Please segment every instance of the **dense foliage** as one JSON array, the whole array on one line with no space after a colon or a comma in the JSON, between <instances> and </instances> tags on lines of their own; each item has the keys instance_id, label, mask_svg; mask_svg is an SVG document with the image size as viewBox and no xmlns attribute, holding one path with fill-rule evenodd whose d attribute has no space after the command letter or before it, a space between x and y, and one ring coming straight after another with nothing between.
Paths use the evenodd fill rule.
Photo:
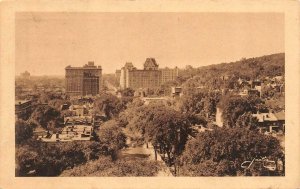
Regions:
<instances>
[{"instance_id":1,"label":"dense foliage","mask_svg":"<svg viewBox=\"0 0 300 189\"><path fill-rule=\"evenodd\" d=\"M242 170L240 166L243 161L250 160L250 161L254 158L258 158L266 156L270 159L275 160L282 157L283 152L281 151L281 147L278 140L276 138L245 129L239 128L217 128L212 131L199 133L196 138L189 140L183 153L181 159L182 166L181 169L181 174L191 176L213 176L236 175Z\"/></svg>"},{"instance_id":2,"label":"dense foliage","mask_svg":"<svg viewBox=\"0 0 300 189\"><path fill-rule=\"evenodd\" d=\"M217 64L196 68L189 66L185 69L180 71L180 76L177 80L182 83L190 79L191 79L199 85L205 85L211 88L217 89L221 86L226 86L228 87L234 84L230 82L230 79L235 79L240 77L247 79L263 79L266 77L272 77L280 75L284 75L285 53L280 53L278 54L268 55L260 57L246 59L244 58L239 61L234 62ZM223 82L222 76L228 76L228 82ZM233 89L233 86L229 87Z\"/></svg>"},{"instance_id":3,"label":"dense foliage","mask_svg":"<svg viewBox=\"0 0 300 189\"><path fill-rule=\"evenodd\" d=\"M20 144L25 142L33 136L33 131L36 126L34 123L29 123L25 121L21 120L17 120L15 124L15 138L16 144Z\"/></svg>"},{"instance_id":4,"label":"dense foliage","mask_svg":"<svg viewBox=\"0 0 300 189\"><path fill-rule=\"evenodd\" d=\"M97 134L99 137L101 143L107 150L112 157L114 159L115 159L118 151L123 148L126 147L126 137L121 128L116 121L112 120L106 122L102 125L97 133Z\"/></svg>"},{"instance_id":5,"label":"dense foliage","mask_svg":"<svg viewBox=\"0 0 300 189\"><path fill-rule=\"evenodd\" d=\"M43 176L55 176L59 175L62 171L68 168L72 168L76 165L79 165L86 162L90 160L98 159L100 155L110 155L106 148L98 142L79 142L57 143L42 143L35 141L31 141L33 142L20 146L18 146L16 150L16 159L18 166L16 172L16 176L26 176L28 172L34 170L36 175Z\"/></svg>"},{"instance_id":6,"label":"dense foliage","mask_svg":"<svg viewBox=\"0 0 300 189\"><path fill-rule=\"evenodd\" d=\"M115 96L107 93L102 93L99 98L97 98L94 102L94 112L101 115L102 114L103 114L109 119L110 119L116 116L123 110L126 108L126 103Z\"/></svg>"},{"instance_id":7,"label":"dense foliage","mask_svg":"<svg viewBox=\"0 0 300 189\"><path fill-rule=\"evenodd\" d=\"M86 164L75 167L74 168L69 170L65 170L60 176L109 176L107 177L116 176L128 176L126 177L133 176L155 176L158 172L160 169L160 165L158 162L143 160L144 159L126 160L118 160L113 162L109 158L105 157L102 157L97 160L88 162Z\"/></svg>"},{"instance_id":8,"label":"dense foliage","mask_svg":"<svg viewBox=\"0 0 300 189\"><path fill-rule=\"evenodd\" d=\"M262 100L259 98L250 96L244 97L227 95L222 97L220 103L218 104L220 108L221 108L223 112L222 114L224 122L224 125L228 127L235 127L237 121L240 117L240 121L241 120L240 116L244 116L245 118L245 114L250 113L255 113L258 111L262 112L263 111L267 111Z\"/></svg>"},{"instance_id":9,"label":"dense foliage","mask_svg":"<svg viewBox=\"0 0 300 189\"><path fill-rule=\"evenodd\" d=\"M60 123L61 125L63 121L61 115L59 111L55 109L50 106L46 105L43 105L36 107L32 114L31 115L30 120L31 120L36 123L41 127L47 130L51 130L51 128L60 126Z\"/></svg>"}]
</instances>

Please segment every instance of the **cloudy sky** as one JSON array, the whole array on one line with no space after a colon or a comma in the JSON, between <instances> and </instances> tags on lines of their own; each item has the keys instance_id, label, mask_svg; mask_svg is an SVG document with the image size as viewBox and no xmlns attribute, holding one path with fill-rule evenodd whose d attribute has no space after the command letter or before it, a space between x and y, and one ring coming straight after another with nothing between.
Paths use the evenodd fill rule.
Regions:
<instances>
[{"instance_id":1,"label":"cloudy sky","mask_svg":"<svg viewBox=\"0 0 300 189\"><path fill-rule=\"evenodd\" d=\"M284 52L284 15L277 13L17 13L16 18L16 75L27 70L33 75L64 75L64 68L69 65L76 66L81 66L90 61L94 61L96 65L101 65L104 73L114 73L116 69L120 69L126 62L131 61L137 68L142 68L144 62L147 57L155 57L160 67L169 67L191 65L195 67L239 60L243 57L247 58L282 52Z\"/></svg>"}]
</instances>

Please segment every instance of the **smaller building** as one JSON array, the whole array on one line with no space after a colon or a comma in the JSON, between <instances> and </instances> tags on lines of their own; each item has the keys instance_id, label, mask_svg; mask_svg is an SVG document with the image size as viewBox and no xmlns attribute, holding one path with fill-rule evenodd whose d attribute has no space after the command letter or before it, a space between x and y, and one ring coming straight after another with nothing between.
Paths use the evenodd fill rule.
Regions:
<instances>
[{"instance_id":1,"label":"smaller building","mask_svg":"<svg viewBox=\"0 0 300 189\"><path fill-rule=\"evenodd\" d=\"M261 96L261 92L259 90L255 89L245 89L238 94L241 96L256 96L260 97Z\"/></svg>"},{"instance_id":2,"label":"smaller building","mask_svg":"<svg viewBox=\"0 0 300 189\"><path fill-rule=\"evenodd\" d=\"M265 132L277 132L281 131L284 132L285 130L285 114L283 110L282 112L274 113L268 112L270 113L262 113L252 114L252 116L257 118L258 120L258 125L260 132L264 133Z\"/></svg>"},{"instance_id":3,"label":"smaller building","mask_svg":"<svg viewBox=\"0 0 300 189\"><path fill-rule=\"evenodd\" d=\"M87 141L91 140L92 137L93 127L89 125L71 125L73 126L67 125L66 128L65 126L61 132L61 133L52 134L48 133L48 134L39 138L39 140L43 141L44 142L62 142L81 141Z\"/></svg>"},{"instance_id":4,"label":"smaller building","mask_svg":"<svg viewBox=\"0 0 300 189\"><path fill-rule=\"evenodd\" d=\"M88 108L87 110L86 106L82 105L71 105L69 108L70 111L74 113L74 115L79 116L83 116L88 114Z\"/></svg>"},{"instance_id":5,"label":"smaller building","mask_svg":"<svg viewBox=\"0 0 300 189\"><path fill-rule=\"evenodd\" d=\"M67 125L76 125L80 124L83 125L81 124L89 125L93 125L94 121L93 122L93 117L91 116L67 116L69 117L64 117L64 124Z\"/></svg>"},{"instance_id":6,"label":"smaller building","mask_svg":"<svg viewBox=\"0 0 300 189\"><path fill-rule=\"evenodd\" d=\"M160 103L164 104L168 102L167 101L168 99L164 97L156 97L152 98L148 97L145 97L141 99L143 100L145 105L148 105L152 103Z\"/></svg>"},{"instance_id":7,"label":"smaller building","mask_svg":"<svg viewBox=\"0 0 300 189\"><path fill-rule=\"evenodd\" d=\"M15 112L16 118L21 118L25 117L29 114L31 113L32 109L32 101L30 100L16 100L15 103Z\"/></svg>"},{"instance_id":8,"label":"smaller building","mask_svg":"<svg viewBox=\"0 0 300 189\"><path fill-rule=\"evenodd\" d=\"M172 87L171 90L171 95L173 98L177 97L181 97L182 95L182 87Z\"/></svg>"}]
</instances>

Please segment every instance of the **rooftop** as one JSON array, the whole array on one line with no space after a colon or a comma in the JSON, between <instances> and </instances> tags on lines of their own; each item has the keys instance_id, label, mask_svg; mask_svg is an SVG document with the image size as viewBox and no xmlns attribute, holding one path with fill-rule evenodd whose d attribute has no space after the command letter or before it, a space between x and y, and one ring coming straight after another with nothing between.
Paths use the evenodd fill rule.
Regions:
<instances>
[{"instance_id":1,"label":"rooftop","mask_svg":"<svg viewBox=\"0 0 300 189\"><path fill-rule=\"evenodd\" d=\"M27 102L30 102L30 100L15 100L15 104L18 105L19 104L23 104Z\"/></svg>"},{"instance_id":2,"label":"rooftop","mask_svg":"<svg viewBox=\"0 0 300 189\"><path fill-rule=\"evenodd\" d=\"M88 64L86 64L81 67L73 67L70 65L69 65L64 69L102 69L102 67L100 66L95 66L93 61L89 61Z\"/></svg>"},{"instance_id":3,"label":"rooftop","mask_svg":"<svg viewBox=\"0 0 300 189\"><path fill-rule=\"evenodd\" d=\"M258 122L271 121L275 121L284 120L284 114L280 113L281 114L276 113L275 114L273 113L259 113L257 114L253 114L253 117L256 117L258 120ZM277 116L275 115L277 114Z\"/></svg>"}]
</instances>

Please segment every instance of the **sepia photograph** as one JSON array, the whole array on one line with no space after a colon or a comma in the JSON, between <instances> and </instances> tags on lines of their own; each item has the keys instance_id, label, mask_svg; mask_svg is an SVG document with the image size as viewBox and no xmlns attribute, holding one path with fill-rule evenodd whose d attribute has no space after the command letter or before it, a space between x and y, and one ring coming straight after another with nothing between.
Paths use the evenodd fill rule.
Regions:
<instances>
[{"instance_id":1,"label":"sepia photograph","mask_svg":"<svg viewBox=\"0 0 300 189\"><path fill-rule=\"evenodd\" d=\"M15 102L16 176L115 176L119 177L140 176L167 176L171 177L192 176L285 176L285 71L284 30L284 15L280 13L45 13L25 12L16 14L16 63Z\"/></svg>"},{"instance_id":2,"label":"sepia photograph","mask_svg":"<svg viewBox=\"0 0 300 189\"><path fill-rule=\"evenodd\" d=\"M300 166L299 141L300 108L299 27L299 4L292 1L273 1L269 4L263 1L237 1L228 4L218 1L152 1L76 1L68 7L65 1L57 2L28 0L28 2L5 2L0 5L0 67L1 104L0 109L0 189L29 187L38 188L151 188L294 188L300 187L298 179Z\"/></svg>"}]
</instances>

